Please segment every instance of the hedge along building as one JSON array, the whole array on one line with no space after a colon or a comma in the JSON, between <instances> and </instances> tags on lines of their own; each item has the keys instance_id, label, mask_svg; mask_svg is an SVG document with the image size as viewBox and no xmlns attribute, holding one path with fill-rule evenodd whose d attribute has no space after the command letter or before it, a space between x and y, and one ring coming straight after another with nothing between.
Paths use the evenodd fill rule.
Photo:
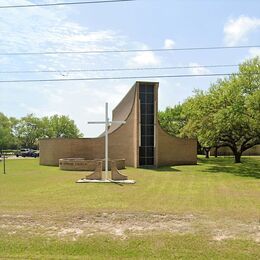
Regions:
<instances>
[{"instance_id":1,"label":"hedge along building","mask_svg":"<svg viewBox=\"0 0 260 260\"><path fill-rule=\"evenodd\" d=\"M158 91L159 83L155 82L136 82L135 84L112 112L113 121L126 121L126 124L112 124L109 129L109 159L118 159L125 158L127 166L137 167L146 166L155 166L155 167L167 165L197 164L197 141L193 139L172 137L161 128L157 117L158 111ZM99 159L104 159L104 148L105 138L103 134L98 138L84 138L68 139L64 138L48 139L41 139L39 143L40 149L40 165L58 165L61 158L84 158L88 160Z\"/></svg>"}]
</instances>

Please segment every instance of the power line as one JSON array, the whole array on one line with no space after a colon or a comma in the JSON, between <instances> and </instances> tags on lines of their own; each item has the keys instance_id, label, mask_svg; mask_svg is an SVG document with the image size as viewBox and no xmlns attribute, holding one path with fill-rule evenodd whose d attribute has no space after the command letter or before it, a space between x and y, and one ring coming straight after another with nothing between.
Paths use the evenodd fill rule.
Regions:
<instances>
[{"instance_id":1,"label":"power line","mask_svg":"<svg viewBox=\"0 0 260 260\"><path fill-rule=\"evenodd\" d=\"M73 5L77 5L94 4L98 4L113 3L122 2L126 2L137 1L135 0L100 0L98 1L87 1L69 2L51 3L41 4L37 4L19 5L12 5L0 6L0 9L4 9L19 8L24 8L39 7L43 7L58 6Z\"/></svg>"},{"instance_id":2,"label":"power line","mask_svg":"<svg viewBox=\"0 0 260 260\"><path fill-rule=\"evenodd\" d=\"M217 68L236 67L240 65L238 64L225 64L223 65L204 65L184 66L178 66L158 67L150 67L130 68L114 68L94 69L71 69L65 70L67 69L61 70L26 70L0 71L0 74L10 74L29 73L67 73L88 72L104 72L109 71L107 72L122 71L131 71L158 70L167 70L182 69L203 68Z\"/></svg>"},{"instance_id":3,"label":"power line","mask_svg":"<svg viewBox=\"0 0 260 260\"><path fill-rule=\"evenodd\" d=\"M47 82L76 81L86 81L107 80L116 80L137 79L145 79L166 78L175 78L196 77L208 77L238 75L240 74L238 73L213 73L209 74L186 74L166 75L160 75L140 76L133 76L113 77L98 77L80 78L60 79L35 79L15 80L0 80L0 83L21 83L40 82ZM260 75L260 73L243 73L243 75Z\"/></svg>"},{"instance_id":4,"label":"power line","mask_svg":"<svg viewBox=\"0 0 260 260\"><path fill-rule=\"evenodd\" d=\"M214 50L229 49L233 49L254 48L259 48L260 46L260 45L241 45L239 46L221 46L201 47L197 47L177 48L171 48L163 49L165 48L149 49L135 49L115 50L103 50L83 51L58 51L38 52L7 52L5 53L1 52L0 55L3 56L16 56L37 55L47 55L68 54L99 54L120 53L124 53L145 52L158 52L179 51L188 51L209 50Z\"/></svg>"}]
</instances>

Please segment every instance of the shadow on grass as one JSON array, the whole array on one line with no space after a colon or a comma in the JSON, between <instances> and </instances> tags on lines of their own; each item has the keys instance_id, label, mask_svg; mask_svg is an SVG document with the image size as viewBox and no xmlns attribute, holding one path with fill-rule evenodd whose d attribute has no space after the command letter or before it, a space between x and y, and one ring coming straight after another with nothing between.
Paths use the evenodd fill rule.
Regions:
<instances>
[{"instance_id":1,"label":"shadow on grass","mask_svg":"<svg viewBox=\"0 0 260 260\"><path fill-rule=\"evenodd\" d=\"M175 166L162 166L164 167L160 167L156 169L156 171L161 172L180 172L182 171L173 167Z\"/></svg>"},{"instance_id":2,"label":"shadow on grass","mask_svg":"<svg viewBox=\"0 0 260 260\"><path fill-rule=\"evenodd\" d=\"M199 157L198 162L206 166L209 166L202 172L217 173L227 173L232 174L236 176L246 177L250 177L258 179L260 179L260 159L245 157L247 158L242 158L242 163L238 164L234 163L234 158L230 157L219 157L217 158L210 158L208 159L204 158L200 158Z\"/></svg>"},{"instance_id":3,"label":"shadow on grass","mask_svg":"<svg viewBox=\"0 0 260 260\"><path fill-rule=\"evenodd\" d=\"M145 171L147 170L148 171L153 170L151 171L160 172L180 172L182 171L173 167L175 166L162 166L157 168L155 167L139 167L139 169L141 169Z\"/></svg>"}]
</instances>

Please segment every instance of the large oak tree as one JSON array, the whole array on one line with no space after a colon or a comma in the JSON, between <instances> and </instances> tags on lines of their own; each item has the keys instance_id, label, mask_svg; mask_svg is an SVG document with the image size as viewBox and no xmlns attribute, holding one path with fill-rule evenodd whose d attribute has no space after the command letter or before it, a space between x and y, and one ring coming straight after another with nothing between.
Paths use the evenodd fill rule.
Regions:
<instances>
[{"instance_id":1,"label":"large oak tree","mask_svg":"<svg viewBox=\"0 0 260 260\"><path fill-rule=\"evenodd\" d=\"M235 157L235 162L240 163L243 152L255 145L260 144L260 59L256 58L251 60L247 61L240 65L239 69L239 73L233 75L223 80L219 80L207 91L197 91L194 97L188 99L185 103L184 107L184 112L188 118L187 123L182 130L183 135L192 136L196 135L199 141L204 147L221 146L228 146L232 151Z\"/></svg>"}]
</instances>

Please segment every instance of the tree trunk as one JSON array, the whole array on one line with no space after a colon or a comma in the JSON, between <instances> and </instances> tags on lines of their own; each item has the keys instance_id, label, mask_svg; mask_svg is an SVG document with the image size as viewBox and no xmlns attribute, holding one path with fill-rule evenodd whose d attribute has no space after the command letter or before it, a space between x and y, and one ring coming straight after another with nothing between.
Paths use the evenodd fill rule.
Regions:
<instances>
[{"instance_id":1,"label":"tree trunk","mask_svg":"<svg viewBox=\"0 0 260 260\"><path fill-rule=\"evenodd\" d=\"M215 156L217 159L218 155L218 147L215 147Z\"/></svg>"},{"instance_id":2,"label":"tree trunk","mask_svg":"<svg viewBox=\"0 0 260 260\"><path fill-rule=\"evenodd\" d=\"M235 163L241 163L241 157L243 150L242 152L240 148L240 151L236 145L232 145L234 146L229 146L231 150L232 150L235 157Z\"/></svg>"},{"instance_id":3,"label":"tree trunk","mask_svg":"<svg viewBox=\"0 0 260 260\"><path fill-rule=\"evenodd\" d=\"M201 145L197 140L197 153L201 155L203 155L203 150Z\"/></svg>"},{"instance_id":4,"label":"tree trunk","mask_svg":"<svg viewBox=\"0 0 260 260\"><path fill-rule=\"evenodd\" d=\"M241 163L241 153L236 153L234 154L235 156L235 163Z\"/></svg>"},{"instance_id":5,"label":"tree trunk","mask_svg":"<svg viewBox=\"0 0 260 260\"><path fill-rule=\"evenodd\" d=\"M210 148L204 148L205 152L205 158L209 158Z\"/></svg>"}]
</instances>

